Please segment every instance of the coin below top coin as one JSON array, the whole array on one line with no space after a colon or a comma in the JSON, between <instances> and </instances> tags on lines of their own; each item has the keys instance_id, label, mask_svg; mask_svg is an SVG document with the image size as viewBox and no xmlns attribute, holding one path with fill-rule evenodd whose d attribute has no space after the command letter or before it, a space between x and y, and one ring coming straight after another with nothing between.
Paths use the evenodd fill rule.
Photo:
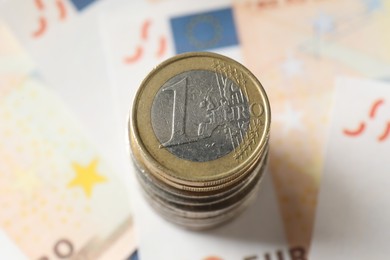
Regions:
<instances>
[{"instance_id":1,"label":"coin below top coin","mask_svg":"<svg viewBox=\"0 0 390 260\"><path fill-rule=\"evenodd\" d=\"M161 179L165 179L178 184L194 186L211 186L230 181L236 178L258 160L268 142L270 123L270 111L268 99L262 86L252 73L238 62L218 54L208 53L188 53L176 56L164 62L157 67L146 77L136 95L132 112L132 117L129 134L132 148L137 150L135 156L137 160L142 160L148 171Z\"/></svg>"}]
</instances>

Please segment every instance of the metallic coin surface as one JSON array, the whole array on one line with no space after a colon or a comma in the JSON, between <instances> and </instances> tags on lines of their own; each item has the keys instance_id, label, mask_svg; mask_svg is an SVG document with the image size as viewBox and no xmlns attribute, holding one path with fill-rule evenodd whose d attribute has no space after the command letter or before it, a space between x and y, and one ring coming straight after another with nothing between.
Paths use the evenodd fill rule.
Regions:
<instances>
[{"instance_id":1,"label":"metallic coin surface","mask_svg":"<svg viewBox=\"0 0 390 260\"><path fill-rule=\"evenodd\" d=\"M236 178L258 159L259 155L268 142L270 122L270 108L265 92L260 83L247 69L240 64L224 56L208 53L191 53L177 56L164 62L156 68L146 77L137 93L133 108L131 131L138 148L141 150L139 159L146 161L151 172L173 182L191 186L209 186L230 181Z\"/></svg>"},{"instance_id":2,"label":"metallic coin surface","mask_svg":"<svg viewBox=\"0 0 390 260\"><path fill-rule=\"evenodd\" d=\"M270 108L267 96L262 86L252 73L239 63L221 55L210 53L188 53L173 57L156 67L143 81L136 95L129 124L129 139L134 163L136 167L136 176L146 199L154 209L169 221L191 229L205 229L219 225L239 214L249 203L255 195L264 173L268 156L268 143L270 127Z\"/></svg>"},{"instance_id":3,"label":"metallic coin surface","mask_svg":"<svg viewBox=\"0 0 390 260\"><path fill-rule=\"evenodd\" d=\"M217 159L233 151L235 143L239 146L247 131L249 123L249 107L245 96L242 90L235 82L218 72L206 70L190 70L177 75L168 80L157 93L153 101L151 118L154 132L162 146L178 157L192 161L199 161L203 162ZM233 136L240 136L239 141L233 140Z\"/></svg>"}]
</instances>

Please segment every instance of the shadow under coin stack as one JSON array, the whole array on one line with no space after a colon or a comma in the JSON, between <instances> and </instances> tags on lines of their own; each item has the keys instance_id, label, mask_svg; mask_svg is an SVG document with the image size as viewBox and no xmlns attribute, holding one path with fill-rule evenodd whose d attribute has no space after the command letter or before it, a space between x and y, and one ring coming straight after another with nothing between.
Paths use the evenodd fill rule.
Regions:
<instances>
[{"instance_id":1,"label":"shadow under coin stack","mask_svg":"<svg viewBox=\"0 0 390 260\"><path fill-rule=\"evenodd\" d=\"M270 109L268 99L262 85L249 70L237 62L224 56L211 53L188 53L173 57L156 67L143 81L138 91L133 105L132 116L129 122L129 138L134 161L137 167L137 177L148 201L154 209L169 221L191 229L207 229L225 222L240 213L255 195L262 177L267 160L270 125Z\"/></svg>"}]
</instances>

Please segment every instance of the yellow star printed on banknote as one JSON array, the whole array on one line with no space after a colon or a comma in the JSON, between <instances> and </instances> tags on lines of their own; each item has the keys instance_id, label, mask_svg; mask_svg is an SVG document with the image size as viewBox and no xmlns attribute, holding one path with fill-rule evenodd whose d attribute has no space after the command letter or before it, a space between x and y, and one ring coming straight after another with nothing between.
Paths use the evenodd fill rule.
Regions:
<instances>
[{"instance_id":1,"label":"yellow star printed on banknote","mask_svg":"<svg viewBox=\"0 0 390 260\"><path fill-rule=\"evenodd\" d=\"M68 184L68 187L76 187L78 186L82 188L84 192L87 197L91 197L92 195L93 188L99 183L103 183L107 181L106 177L99 175L96 168L97 168L98 160L96 159L90 162L87 166L83 166L77 163L73 163L72 166L76 174L75 178Z\"/></svg>"}]
</instances>

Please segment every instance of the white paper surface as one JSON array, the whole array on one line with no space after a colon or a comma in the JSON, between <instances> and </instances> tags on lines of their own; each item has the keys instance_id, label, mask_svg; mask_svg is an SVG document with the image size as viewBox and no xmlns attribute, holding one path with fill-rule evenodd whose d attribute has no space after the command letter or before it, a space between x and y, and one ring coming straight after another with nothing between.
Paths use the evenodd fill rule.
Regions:
<instances>
[{"instance_id":1,"label":"white paper surface","mask_svg":"<svg viewBox=\"0 0 390 260\"><path fill-rule=\"evenodd\" d=\"M315 260L328 259L388 259L390 251L388 244L390 240L390 209L389 205L390 191L390 85L379 82L346 78L342 78L337 81L332 118L323 176L321 182L320 194L310 258Z\"/></svg>"},{"instance_id":2,"label":"white paper surface","mask_svg":"<svg viewBox=\"0 0 390 260\"><path fill-rule=\"evenodd\" d=\"M136 208L135 221L140 243L139 255L141 260L167 259L171 260L194 259L200 260L205 259L261 259L265 257L275 257L276 250L286 250L278 254L288 254L282 223L270 176L267 174L257 199L254 204L237 219L223 227L207 232L194 232L185 230L169 223L164 220L153 211L137 189L132 196ZM117 97L118 113L122 119L127 118L132 101L142 80L152 68L162 61L176 54L175 45L170 19L188 14L205 13L230 7L230 1L186 1L160 4L143 10L139 9L135 10L130 7L123 7L116 12L105 13L101 18L102 34L115 95ZM225 47L215 48L212 51L228 56L242 62L240 44ZM165 50L158 56L161 36L165 38Z\"/></svg>"},{"instance_id":3,"label":"white paper surface","mask_svg":"<svg viewBox=\"0 0 390 260\"><path fill-rule=\"evenodd\" d=\"M7 235L5 232L0 229L0 255L1 259L14 260L26 260L27 258L15 244Z\"/></svg>"}]
</instances>

